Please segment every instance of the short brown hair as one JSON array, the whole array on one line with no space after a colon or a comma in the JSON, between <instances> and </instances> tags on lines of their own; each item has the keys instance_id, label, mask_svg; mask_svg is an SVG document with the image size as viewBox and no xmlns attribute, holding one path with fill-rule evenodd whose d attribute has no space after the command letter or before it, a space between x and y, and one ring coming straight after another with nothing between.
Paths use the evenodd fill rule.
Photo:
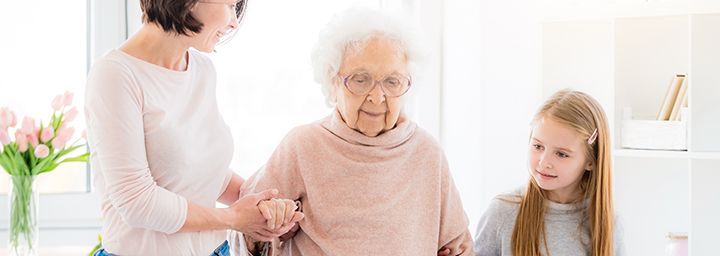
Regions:
<instances>
[{"instance_id":1,"label":"short brown hair","mask_svg":"<svg viewBox=\"0 0 720 256\"><path fill-rule=\"evenodd\" d=\"M191 15L191 8L201 0L140 0L141 8L143 13L142 17L143 23L154 23L160 26L166 32L172 32L188 36L192 33L198 33L201 31L203 24ZM247 0L238 0L236 6L237 11L236 15L239 21L243 16Z\"/></svg>"}]
</instances>

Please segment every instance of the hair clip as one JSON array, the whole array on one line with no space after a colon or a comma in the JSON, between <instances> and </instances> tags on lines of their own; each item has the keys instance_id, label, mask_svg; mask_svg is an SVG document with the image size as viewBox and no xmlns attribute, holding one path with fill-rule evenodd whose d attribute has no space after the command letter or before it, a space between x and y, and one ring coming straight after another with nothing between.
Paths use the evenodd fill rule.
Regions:
<instances>
[{"instance_id":1,"label":"hair clip","mask_svg":"<svg viewBox=\"0 0 720 256\"><path fill-rule=\"evenodd\" d=\"M588 139L587 142L589 144L593 144L596 140L598 135L597 131L597 127Z\"/></svg>"}]
</instances>

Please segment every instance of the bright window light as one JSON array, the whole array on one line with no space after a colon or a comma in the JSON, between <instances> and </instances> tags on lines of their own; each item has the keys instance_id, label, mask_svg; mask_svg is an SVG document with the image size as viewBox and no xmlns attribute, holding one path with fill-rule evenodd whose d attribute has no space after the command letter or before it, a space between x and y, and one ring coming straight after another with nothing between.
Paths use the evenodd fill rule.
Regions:
<instances>
[{"instance_id":1,"label":"bright window light","mask_svg":"<svg viewBox=\"0 0 720 256\"><path fill-rule=\"evenodd\" d=\"M20 120L25 116L31 116L37 121L42 120L47 123L52 113L51 102L55 95L68 91L75 92L73 105L82 111L87 67L87 1L13 1L4 1L0 13L0 24L8 24L4 29L3 38L0 42L0 49L4 49L0 80L0 106L12 108ZM84 163L62 165L52 172L40 175L38 187L42 193L88 192L88 169ZM9 177L3 169L0 173L0 194L6 194L9 186ZM84 116L80 114L73 123L77 137L85 128ZM79 149L73 154L82 154Z\"/></svg>"}]
</instances>

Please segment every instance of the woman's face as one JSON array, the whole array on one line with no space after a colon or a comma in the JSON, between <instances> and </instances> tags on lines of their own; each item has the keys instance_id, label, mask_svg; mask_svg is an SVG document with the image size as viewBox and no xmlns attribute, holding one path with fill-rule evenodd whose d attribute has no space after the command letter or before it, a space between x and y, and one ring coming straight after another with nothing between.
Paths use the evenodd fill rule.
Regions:
<instances>
[{"instance_id":1,"label":"woman's face","mask_svg":"<svg viewBox=\"0 0 720 256\"><path fill-rule=\"evenodd\" d=\"M381 36L370 38L363 46L346 48L338 74L334 79L331 93L337 102L336 106L346 124L351 128L371 137L377 136L383 132L394 128L396 124L405 101L404 94L397 97L388 96L388 88L383 89L380 82L374 81L390 81L398 78L402 79L408 78L407 61L405 54L394 42ZM365 95L351 92L345 84L345 77L365 77L375 86ZM386 84L393 84L390 82L382 82Z\"/></svg>"},{"instance_id":2,"label":"woman's face","mask_svg":"<svg viewBox=\"0 0 720 256\"><path fill-rule=\"evenodd\" d=\"M204 52L212 52L219 41L226 35L238 26L238 20L236 12L237 0L209 0L205 1L199 1L192 9L192 14L203 26L200 32L191 37L191 47Z\"/></svg>"},{"instance_id":3,"label":"woman's face","mask_svg":"<svg viewBox=\"0 0 720 256\"><path fill-rule=\"evenodd\" d=\"M534 125L531 138L529 150L529 163L531 175L539 186L543 189L547 191L551 200L562 203L573 201L579 195L580 189L579 184L584 173L592 170L593 166L591 161L586 157L585 150L587 143L587 139L582 138L578 132L562 124L551 118L542 118Z\"/></svg>"}]
</instances>

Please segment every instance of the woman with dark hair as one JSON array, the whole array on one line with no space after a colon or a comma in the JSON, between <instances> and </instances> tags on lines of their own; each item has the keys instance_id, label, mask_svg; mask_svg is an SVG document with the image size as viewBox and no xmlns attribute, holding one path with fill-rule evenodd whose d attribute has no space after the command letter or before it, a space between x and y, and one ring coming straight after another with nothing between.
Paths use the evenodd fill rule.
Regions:
<instances>
[{"instance_id":1,"label":"woman with dark hair","mask_svg":"<svg viewBox=\"0 0 720 256\"><path fill-rule=\"evenodd\" d=\"M245 10L246 0L141 0L143 24L140 30L117 49L112 50L94 63L88 78L85 109L94 185L99 192L103 219L103 248L94 255L209 255L226 255L228 250L225 238L227 229L239 231L259 240L268 241L287 232L303 215L295 212L294 202L287 200L270 200L278 191L270 189L242 197L237 196L244 180L228 168L232 157L233 146L231 132L218 111L215 88L216 74L212 61L200 52L211 52L217 44L237 28ZM265 221L275 218L283 219L284 225L270 229ZM215 208L216 201L231 206L227 208ZM278 209L284 210L288 214L278 214ZM273 216L266 215L273 208Z\"/></svg>"}]
</instances>

